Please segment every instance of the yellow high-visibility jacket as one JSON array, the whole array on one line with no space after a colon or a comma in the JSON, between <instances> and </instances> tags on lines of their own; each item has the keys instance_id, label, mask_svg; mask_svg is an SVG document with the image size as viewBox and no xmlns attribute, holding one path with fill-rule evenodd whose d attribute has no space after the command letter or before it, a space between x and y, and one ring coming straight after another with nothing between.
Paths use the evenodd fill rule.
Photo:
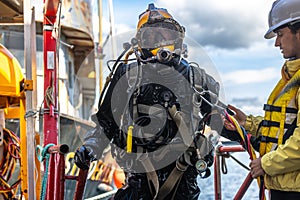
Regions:
<instances>
[{"instance_id":1,"label":"yellow high-visibility jacket","mask_svg":"<svg viewBox=\"0 0 300 200\"><path fill-rule=\"evenodd\" d=\"M299 92L300 82L300 59L290 61L286 61L282 69L282 77L270 95L267 102L264 107L265 115L262 122L258 125L262 118L252 116L248 116L245 127L250 133L261 136L260 151L262 167L266 173L265 178L264 176L265 185L268 189L272 189L284 191L295 191L300 192L300 128L298 127L300 124L300 113L298 110L300 103L300 96ZM289 131L292 135L285 141L285 137ZM288 131L289 127L291 130Z\"/></svg>"}]
</instances>

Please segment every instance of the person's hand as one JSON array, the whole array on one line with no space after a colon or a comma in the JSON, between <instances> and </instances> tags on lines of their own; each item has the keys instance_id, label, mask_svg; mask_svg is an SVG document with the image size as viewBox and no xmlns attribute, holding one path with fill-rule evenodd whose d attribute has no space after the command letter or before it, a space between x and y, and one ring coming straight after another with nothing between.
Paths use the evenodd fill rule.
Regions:
<instances>
[{"instance_id":1,"label":"person's hand","mask_svg":"<svg viewBox=\"0 0 300 200\"><path fill-rule=\"evenodd\" d=\"M227 107L235 113L235 114L232 116L236 119L240 126L244 126L246 121L247 115L239 109L229 104ZM226 129L232 131L236 131L236 128L234 124L233 124L225 118L224 121L224 125Z\"/></svg>"},{"instance_id":2,"label":"person's hand","mask_svg":"<svg viewBox=\"0 0 300 200\"><path fill-rule=\"evenodd\" d=\"M75 153L74 158L75 163L80 169L84 169L85 170L89 169L89 165L90 161L93 161L94 159L94 158L85 146L82 146L78 148Z\"/></svg>"},{"instance_id":3,"label":"person's hand","mask_svg":"<svg viewBox=\"0 0 300 200\"><path fill-rule=\"evenodd\" d=\"M255 178L260 177L258 176L262 176L266 173L265 172L262 167L261 164L261 158L258 158L250 162L251 174L252 177Z\"/></svg>"}]
</instances>

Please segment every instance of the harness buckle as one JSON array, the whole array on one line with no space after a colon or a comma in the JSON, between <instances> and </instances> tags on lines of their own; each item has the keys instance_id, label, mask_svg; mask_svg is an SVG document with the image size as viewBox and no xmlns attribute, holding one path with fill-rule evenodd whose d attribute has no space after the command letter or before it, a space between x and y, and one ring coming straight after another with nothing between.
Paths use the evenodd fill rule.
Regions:
<instances>
[{"instance_id":1,"label":"harness buckle","mask_svg":"<svg viewBox=\"0 0 300 200\"><path fill-rule=\"evenodd\" d=\"M184 172L185 172L188 167L188 165L186 164L181 163L178 158L176 162L176 167L179 171Z\"/></svg>"},{"instance_id":2,"label":"harness buckle","mask_svg":"<svg viewBox=\"0 0 300 200\"><path fill-rule=\"evenodd\" d=\"M271 105L267 104L264 104L263 109L263 110L267 111L271 111Z\"/></svg>"},{"instance_id":3,"label":"harness buckle","mask_svg":"<svg viewBox=\"0 0 300 200\"><path fill-rule=\"evenodd\" d=\"M267 137L265 136L261 136L260 141L263 142L267 142Z\"/></svg>"},{"instance_id":4,"label":"harness buckle","mask_svg":"<svg viewBox=\"0 0 300 200\"><path fill-rule=\"evenodd\" d=\"M262 122L262 126L269 127L271 123L269 122L271 121L263 120Z\"/></svg>"}]
</instances>

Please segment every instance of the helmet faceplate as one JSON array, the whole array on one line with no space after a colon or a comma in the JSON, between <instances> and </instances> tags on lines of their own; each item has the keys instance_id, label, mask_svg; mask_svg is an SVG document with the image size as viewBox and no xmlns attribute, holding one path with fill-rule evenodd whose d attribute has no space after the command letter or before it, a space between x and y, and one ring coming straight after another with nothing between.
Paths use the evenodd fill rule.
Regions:
<instances>
[{"instance_id":1,"label":"helmet faceplate","mask_svg":"<svg viewBox=\"0 0 300 200\"><path fill-rule=\"evenodd\" d=\"M151 55L156 55L157 51L162 48L166 48L173 52L176 49L182 49L182 43L184 36L184 28L176 21L173 18L167 11L166 9L160 8L155 8L154 4L150 4L147 10L139 16L139 21L137 27L136 39L138 40L138 46L143 52L148 51Z\"/></svg>"}]
</instances>

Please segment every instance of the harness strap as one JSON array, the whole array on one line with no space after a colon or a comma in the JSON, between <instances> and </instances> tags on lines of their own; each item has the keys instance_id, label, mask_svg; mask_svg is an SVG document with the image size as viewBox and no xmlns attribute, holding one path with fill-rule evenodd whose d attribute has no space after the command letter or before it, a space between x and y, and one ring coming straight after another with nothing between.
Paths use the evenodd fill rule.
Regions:
<instances>
[{"instance_id":1,"label":"harness strap","mask_svg":"<svg viewBox=\"0 0 300 200\"><path fill-rule=\"evenodd\" d=\"M270 142L274 143L278 143L278 139L276 138L274 138L266 136L259 136L260 142L263 142L268 143Z\"/></svg>"},{"instance_id":2,"label":"harness strap","mask_svg":"<svg viewBox=\"0 0 300 200\"><path fill-rule=\"evenodd\" d=\"M297 126L297 124L296 126L297 118L295 118L292 124L291 125L291 126L285 133L283 137L283 145L287 139L292 135L293 135L294 131Z\"/></svg>"},{"instance_id":3,"label":"harness strap","mask_svg":"<svg viewBox=\"0 0 300 200\"><path fill-rule=\"evenodd\" d=\"M280 122L277 122L269 120L262 120L261 122L261 126L268 127L280 127ZM286 124L285 122L284 127L286 129L291 129L289 128L293 125L291 124Z\"/></svg>"},{"instance_id":4,"label":"harness strap","mask_svg":"<svg viewBox=\"0 0 300 200\"><path fill-rule=\"evenodd\" d=\"M288 129L285 133L283 137L283 145L287 139L292 135L293 135L294 130L297 126L296 125L297 119L296 117L291 125L290 123ZM259 136L260 142L266 142L266 143L270 142L274 143L278 143L278 139L276 138L265 136ZM262 126L264 126L263 123ZM262 120L265 121L267 120ZM273 123L275 123L274 121Z\"/></svg>"},{"instance_id":5,"label":"harness strap","mask_svg":"<svg viewBox=\"0 0 300 200\"><path fill-rule=\"evenodd\" d=\"M151 192L154 200L162 200L173 190L180 181L183 174L186 170L188 166L188 164L181 162L177 158L176 165L176 166L170 174L160 189L159 188L159 183L158 178L153 166L148 157L142 160L142 162L147 172L148 185ZM169 112L171 116L174 120L178 127L183 140L185 145L190 145L192 141L188 135L188 128L184 122L183 118L182 113L178 111L175 105L171 108L169 108ZM175 191L173 192L176 192L176 188Z\"/></svg>"},{"instance_id":6,"label":"harness strap","mask_svg":"<svg viewBox=\"0 0 300 200\"><path fill-rule=\"evenodd\" d=\"M266 104L264 104L263 109L264 110L266 111L281 112L282 108L282 107L272 105ZM299 109L287 107L286 109L286 113L292 113L297 114L298 110Z\"/></svg>"},{"instance_id":7,"label":"harness strap","mask_svg":"<svg viewBox=\"0 0 300 200\"><path fill-rule=\"evenodd\" d=\"M175 194L178 187L178 185L182 177L183 173L187 170L188 166L188 165L184 163L179 161L179 159L177 159L176 162L176 166L172 171L160 189L155 200L162 200L168 195L169 195L173 188L176 188L173 196L173 198Z\"/></svg>"},{"instance_id":8,"label":"harness strap","mask_svg":"<svg viewBox=\"0 0 300 200\"><path fill-rule=\"evenodd\" d=\"M189 133L189 129L186 124L183 118L183 113L177 110L176 106L174 104L171 109L170 107L169 110L168 109L170 115L175 122L179 130L179 132L182 138L184 143L187 147L190 146L193 141L191 135L187 134Z\"/></svg>"},{"instance_id":9,"label":"harness strap","mask_svg":"<svg viewBox=\"0 0 300 200\"><path fill-rule=\"evenodd\" d=\"M153 197L153 199L156 199L159 189L159 183L157 175L153 166L151 162L150 161L149 157L144 158L146 159L141 160L142 163L144 167L147 172L146 175L147 175L148 185L150 191Z\"/></svg>"}]
</instances>

